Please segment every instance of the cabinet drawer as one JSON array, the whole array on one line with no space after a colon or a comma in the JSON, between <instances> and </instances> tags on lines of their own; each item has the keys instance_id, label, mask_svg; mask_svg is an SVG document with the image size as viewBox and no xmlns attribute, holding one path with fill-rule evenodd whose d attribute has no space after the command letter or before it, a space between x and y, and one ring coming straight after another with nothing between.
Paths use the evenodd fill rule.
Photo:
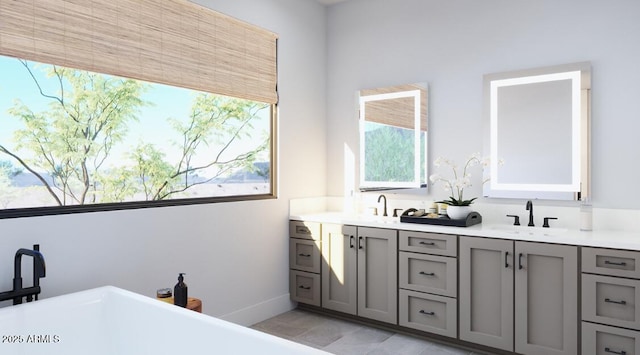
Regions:
<instances>
[{"instance_id":1,"label":"cabinet drawer","mask_svg":"<svg viewBox=\"0 0 640 355\"><path fill-rule=\"evenodd\" d=\"M399 325L423 331L455 338L457 335L457 316L456 312L457 306L456 299L406 290L400 290L399 295Z\"/></svg>"},{"instance_id":2,"label":"cabinet drawer","mask_svg":"<svg viewBox=\"0 0 640 355\"><path fill-rule=\"evenodd\" d=\"M433 254L447 256L457 256L456 235L451 235L421 232L405 231L400 230L399 233L399 249L405 251Z\"/></svg>"},{"instance_id":3,"label":"cabinet drawer","mask_svg":"<svg viewBox=\"0 0 640 355\"><path fill-rule=\"evenodd\" d=\"M640 252L614 250L595 248L582 248L582 268L583 272L602 274L616 276L635 278L640 279Z\"/></svg>"},{"instance_id":4,"label":"cabinet drawer","mask_svg":"<svg viewBox=\"0 0 640 355\"><path fill-rule=\"evenodd\" d=\"M636 280L617 278L606 276L583 274L582 281L582 316L584 320L635 329L640 329L640 281Z\"/></svg>"},{"instance_id":5,"label":"cabinet drawer","mask_svg":"<svg viewBox=\"0 0 640 355\"><path fill-rule=\"evenodd\" d=\"M290 268L298 270L316 273L320 273L321 263L320 241L290 238L289 253Z\"/></svg>"},{"instance_id":6,"label":"cabinet drawer","mask_svg":"<svg viewBox=\"0 0 640 355\"><path fill-rule=\"evenodd\" d=\"M321 227L320 223L314 222L290 221L290 237L294 238L316 240L321 240Z\"/></svg>"},{"instance_id":7,"label":"cabinet drawer","mask_svg":"<svg viewBox=\"0 0 640 355\"><path fill-rule=\"evenodd\" d=\"M400 252L399 257L399 287L411 290L423 292L433 293L444 296L455 297L457 293L456 281L457 271L457 266L455 258L405 252Z\"/></svg>"},{"instance_id":8,"label":"cabinet drawer","mask_svg":"<svg viewBox=\"0 0 640 355\"><path fill-rule=\"evenodd\" d=\"M320 286L320 275L318 274L311 273L293 270L290 270L290 298L295 301L304 303L316 306L320 306L320 297L321 293Z\"/></svg>"},{"instance_id":9,"label":"cabinet drawer","mask_svg":"<svg viewBox=\"0 0 640 355\"><path fill-rule=\"evenodd\" d=\"M640 355L640 332L597 324L582 322L582 354L585 355Z\"/></svg>"}]
</instances>

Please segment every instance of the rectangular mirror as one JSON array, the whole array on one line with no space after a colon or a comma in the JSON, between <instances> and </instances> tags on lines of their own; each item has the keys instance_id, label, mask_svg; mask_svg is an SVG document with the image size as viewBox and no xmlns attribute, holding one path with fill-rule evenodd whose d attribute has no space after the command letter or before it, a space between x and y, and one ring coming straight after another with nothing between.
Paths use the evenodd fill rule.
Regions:
<instances>
[{"instance_id":1,"label":"rectangular mirror","mask_svg":"<svg viewBox=\"0 0 640 355\"><path fill-rule=\"evenodd\" d=\"M427 135L427 83L421 83L374 89L360 90L359 95L360 139L360 189L364 191L369 190L404 188L417 188L426 185Z\"/></svg>"},{"instance_id":2,"label":"rectangular mirror","mask_svg":"<svg viewBox=\"0 0 640 355\"><path fill-rule=\"evenodd\" d=\"M589 152L590 92L591 88L590 63L583 62L542 68L485 75L484 80L485 104L485 154L490 157L491 164L488 174L489 182L483 186L485 197L566 200L581 200L589 195Z\"/></svg>"}]
</instances>

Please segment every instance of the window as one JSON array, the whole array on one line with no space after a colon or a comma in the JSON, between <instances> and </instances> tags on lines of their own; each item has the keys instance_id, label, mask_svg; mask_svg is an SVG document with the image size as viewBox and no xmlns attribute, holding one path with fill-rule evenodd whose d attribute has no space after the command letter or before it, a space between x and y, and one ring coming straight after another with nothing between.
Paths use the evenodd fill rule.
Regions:
<instances>
[{"instance_id":1,"label":"window","mask_svg":"<svg viewBox=\"0 0 640 355\"><path fill-rule=\"evenodd\" d=\"M271 194L271 111L273 105L79 70L2 57L0 61L0 187L0 208L5 209L28 208L50 206L70 206L141 201L163 201L184 199L263 195Z\"/></svg>"},{"instance_id":2,"label":"window","mask_svg":"<svg viewBox=\"0 0 640 355\"><path fill-rule=\"evenodd\" d=\"M69 0L34 4L0 0L0 56L0 84L0 218L36 215L274 197L275 193L275 117L277 97L276 48L277 35L184 0L158 2L131 0L77 2Z\"/></svg>"}]
</instances>

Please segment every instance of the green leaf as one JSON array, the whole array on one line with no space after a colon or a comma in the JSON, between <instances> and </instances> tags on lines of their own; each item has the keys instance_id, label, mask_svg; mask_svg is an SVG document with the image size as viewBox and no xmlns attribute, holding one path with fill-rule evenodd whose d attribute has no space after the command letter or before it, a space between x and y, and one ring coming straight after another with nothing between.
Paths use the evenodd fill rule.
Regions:
<instances>
[{"instance_id":1,"label":"green leaf","mask_svg":"<svg viewBox=\"0 0 640 355\"><path fill-rule=\"evenodd\" d=\"M450 195L449 200L438 201L435 203L442 203L451 206L468 206L472 204L477 198L473 198L468 200L464 200L456 199Z\"/></svg>"}]
</instances>

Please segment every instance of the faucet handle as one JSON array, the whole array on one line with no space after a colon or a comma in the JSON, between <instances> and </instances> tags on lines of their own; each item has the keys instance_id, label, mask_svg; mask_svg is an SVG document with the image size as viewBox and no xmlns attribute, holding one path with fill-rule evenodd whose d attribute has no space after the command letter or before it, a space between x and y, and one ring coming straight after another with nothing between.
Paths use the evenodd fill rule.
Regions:
<instances>
[{"instance_id":1,"label":"faucet handle","mask_svg":"<svg viewBox=\"0 0 640 355\"><path fill-rule=\"evenodd\" d=\"M513 217L514 219L514 224L512 225L518 226L520 225L519 216L517 215L507 215L507 217Z\"/></svg>"},{"instance_id":2,"label":"faucet handle","mask_svg":"<svg viewBox=\"0 0 640 355\"><path fill-rule=\"evenodd\" d=\"M543 220L543 228L549 228L549 220L556 220L559 218L555 217L544 217Z\"/></svg>"},{"instance_id":3,"label":"faucet handle","mask_svg":"<svg viewBox=\"0 0 640 355\"><path fill-rule=\"evenodd\" d=\"M403 209L399 208L395 208L393 211L393 217L398 217L398 211L403 211Z\"/></svg>"}]
</instances>

